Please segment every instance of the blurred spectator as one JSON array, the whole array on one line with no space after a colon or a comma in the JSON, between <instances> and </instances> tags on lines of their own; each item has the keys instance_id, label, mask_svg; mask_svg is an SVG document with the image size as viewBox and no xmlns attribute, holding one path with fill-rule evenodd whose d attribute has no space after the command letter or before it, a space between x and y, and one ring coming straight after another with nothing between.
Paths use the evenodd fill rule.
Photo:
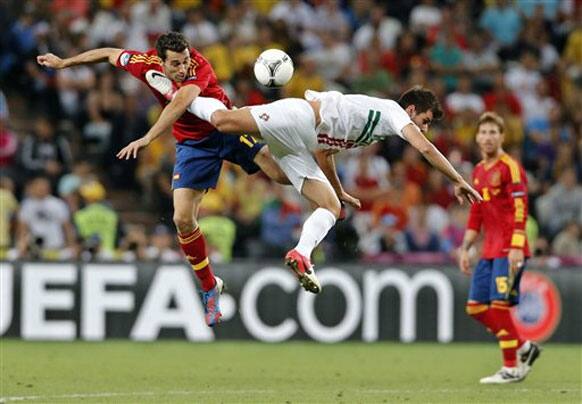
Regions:
<instances>
[{"instance_id":1,"label":"blurred spectator","mask_svg":"<svg viewBox=\"0 0 582 404\"><path fill-rule=\"evenodd\" d=\"M552 250L553 254L561 256L570 256L572 257L581 255L582 249L582 242L580 228L580 224L575 222L571 222L558 234L552 243Z\"/></svg>"},{"instance_id":2,"label":"blurred spectator","mask_svg":"<svg viewBox=\"0 0 582 404\"><path fill-rule=\"evenodd\" d=\"M119 137L123 126L123 98L121 94L117 89L116 81L112 71L108 69L101 72L97 80L96 87L88 93L86 104L88 119L83 128L83 145L86 153L100 163L104 163L103 159L106 158L106 153L111 154L111 150L112 138Z\"/></svg>"},{"instance_id":3,"label":"blurred spectator","mask_svg":"<svg viewBox=\"0 0 582 404\"><path fill-rule=\"evenodd\" d=\"M82 184L89 182L96 179L93 173L93 167L88 161L80 160L73 165L72 172L61 177L58 184L57 190L58 196L65 200L71 212L76 212L80 207L80 196L78 192Z\"/></svg>"},{"instance_id":4,"label":"blurred spectator","mask_svg":"<svg viewBox=\"0 0 582 404\"><path fill-rule=\"evenodd\" d=\"M207 18L202 7L198 7L188 10L186 23L182 28L182 32L191 45L197 48L202 48L217 42L219 41L219 33L217 27L209 20Z\"/></svg>"},{"instance_id":5,"label":"blurred spectator","mask_svg":"<svg viewBox=\"0 0 582 404\"><path fill-rule=\"evenodd\" d=\"M374 38L369 48L362 52L359 56L359 73L352 81L351 87L355 93L368 94L376 97L385 98L389 96L393 80L388 71L382 65L382 59L383 53L378 38Z\"/></svg>"},{"instance_id":6,"label":"blurred spectator","mask_svg":"<svg viewBox=\"0 0 582 404\"><path fill-rule=\"evenodd\" d=\"M354 34L353 43L357 51L362 51L368 49L372 44L374 38L378 38L380 49L385 50L391 50L396 46L397 40L403 30L402 23L395 18L386 15L386 6L381 4L375 4L370 11L369 21L358 29Z\"/></svg>"},{"instance_id":7,"label":"blurred spectator","mask_svg":"<svg viewBox=\"0 0 582 404\"><path fill-rule=\"evenodd\" d=\"M347 192L357 198L360 199L362 206L359 212L366 212L371 210L374 201L387 197L390 189L389 177L390 167L386 159L379 155L380 143L375 143L365 148L355 150L345 163L345 172L343 180L343 184Z\"/></svg>"},{"instance_id":8,"label":"blurred spectator","mask_svg":"<svg viewBox=\"0 0 582 404\"><path fill-rule=\"evenodd\" d=\"M56 180L63 174L69 171L72 161L72 156L68 141L63 136L56 133L53 122L47 117L41 116L34 121L34 132L24 138L22 145L21 156L22 164L28 176L44 175L49 176L52 180Z\"/></svg>"},{"instance_id":9,"label":"blurred spectator","mask_svg":"<svg viewBox=\"0 0 582 404\"><path fill-rule=\"evenodd\" d=\"M528 98L534 96L537 86L543 79L538 69L538 56L535 49L523 49L522 51L519 63L516 63L509 67L505 75L505 80L506 84L516 95L524 106Z\"/></svg>"},{"instance_id":10,"label":"blurred spectator","mask_svg":"<svg viewBox=\"0 0 582 404\"><path fill-rule=\"evenodd\" d=\"M161 0L140 0L132 5L131 10L131 19L132 25L141 25L144 29L151 44L161 34L171 30L171 9Z\"/></svg>"},{"instance_id":11,"label":"blurred spectator","mask_svg":"<svg viewBox=\"0 0 582 404\"><path fill-rule=\"evenodd\" d=\"M479 25L488 31L491 36L495 39L497 43L503 47L511 46L517 39L523 24L519 13L509 0L495 0L494 4L485 9L480 18Z\"/></svg>"},{"instance_id":12,"label":"blurred spectator","mask_svg":"<svg viewBox=\"0 0 582 404\"><path fill-rule=\"evenodd\" d=\"M51 195L51 186L49 180L43 177L37 177L28 183L26 189L26 197L22 203L18 218L17 242L20 258L45 259L66 259L71 257L74 243L74 231L70 219L70 213L64 201Z\"/></svg>"},{"instance_id":13,"label":"blurred spectator","mask_svg":"<svg viewBox=\"0 0 582 404\"><path fill-rule=\"evenodd\" d=\"M125 234L119 244L119 251L121 259L126 262L142 261L147 259L147 244L148 246L147 234L143 225L131 224L126 227Z\"/></svg>"},{"instance_id":14,"label":"blurred spectator","mask_svg":"<svg viewBox=\"0 0 582 404\"><path fill-rule=\"evenodd\" d=\"M474 78L477 88L482 89L493 85L493 74L500 68L501 62L494 49L488 41L484 32L479 30L474 30L469 36L469 48L464 51L463 60L464 69Z\"/></svg>"},{"instance_id":15,"label":"blurred spectator","mask_svg":"<svg viewBox=\"0 0 582 404\"><path fill-rule=\"evenodd\" d=\"M430 49L430 63L435 72L443 78L445 82L447 90L451 91L457 87L457 74L462 70L463 52L456 43L453 31L448 29L443 32L441 36L434 46Z\"/></svg>"},{"instance_id":16,"label":"blurred spectator","mask_svg":"<svg viewBox=\"0 0 582 404\"><path fill-rule=\"evenodd\" d=\"M552 186L547 193L539 198L536 203L536 207L540 224L551 236L554 236L569 223L573 221L582 224L582 186L577 184L576 174L573 168L564 171L558 180L558 183Z\"/></svg>"},{"instance_id":17,"label":"blurred spectator","mask_svg":"<svg viewBox=\"0 0 582 404\"><path fill-rule=\"evenodd\" d=\"M0 168L5 175L10 175L14 176L16 174L12 167L14 163L18 148L18 139L15 133L9 129L8 124L9 113L8 106L4 93L0 90Z\"/></svg>"},{"instance_id":18,"label":"blurred spectator","mask_svg":"<svg viewBox=\"0 0 582 404\"><path fill-rule=\"evenodd\" d=\"M467 110L474 114L474 117L476 117L486 110L483 100L479 95L472 91L471 84L471 78L467 75L460 75L458 82L458 86L456 90L447 96L446 101L446 107L450 113L454 115Z\"/></svg>"},{"instance_id":19,"label":"blurred spectator","mask_svg":"<svg viewBox=\"0 0 582 404\"><path fill-rule=\"evenodd\" d=\"M315 15L314 17L317 22L317 30L325 32L329 32L338 36L344 38L351 34L348 18L342 9L340 0L322 0L315 8Z\"/></svg>"},{"instance_id":20,"label":"blurred spectator","mask_svg":"<svg viewBox=\"0 0 582 404\"><path fill-rule=\"evenodd\" d=\"M343 38L339 37L337 33L329 32L322 32L320 35L322 44L322 48L309 52L307 56L316 62L319 74L329 82L337 82L344 83L348 81L354 57L352 50L346 42L342 41Z\"/></svg>"},{"instance_id":21,"label":"blurred spectator","mask_svg":"<svg viewBox=\"0 0 582 404\"><path fill-rule=\"evenodd\" d=\"M424 33L431 28L440 25L442 18L442 11L434 4L434 0L422 0L420 4L416 5L412 10L410 14L410 19L409 23L412 30L418 33Z\"/></svg>"},{"instance_id":22,"label":"blurred spectator","mask_svg":"<svg viewBox=\"0 0 582 404\"><path fill-rule=\"evenodd\" d=\"M425 188L424 187L425 200L431 205L437 205L445 209L449 208L455 201L455 198L451 188L442 173L436 170L431 170L429 173Z\"/></svg>"},{"instance_id":23,"label":"blurred spectator","mask_svg":"<svg viewBox=\"0 0 582 404\"><path fill-rule=\"evenodd\" d=\"M0 259L6 259L8 251L13 245L13 240L12 236L15 225L14 220L19 206L14 194L14 183L9 177L0 177Z\"/></svg>"},{"instance_id":24,"label":"blurred spectator","mask_svg":"<svg viewBox=\"0 0 582 404\"><path fill-rule=\"evenodd\" d=\"M178 252L178 248L175 244L175 236L168 226L161 224L155 227L149 239L148 245L146 249L146 256L148 260L163 262L178 262L182 260L182 255Z\"/></svg>"},{"instance_id":25,"label":"blurred spectator","mask_svg":"<svg viewBox=\"0 0 582 404\"><path fill-rule=\"evenodd\" d=\"M105 203L106 191L103 185L95 179L80 186L79 192L86 206L74 213L74 220L77 231L86 250L90 251L93 255L103 259L112 258L115 250L119 229L119 218L117 212Z\"/></svg>"},{"instance_id":26,"label":"blurred spectator","mask_svg":"<svg viewBox=\"0 0 582 404\"><path fill-rule=\"evenodd\" d=\"M440 252L440 243L438 234L429 228L427 218L427 205L419 205L413 209L405 234L406 248L408 252Z\"/></svg>"},{"instance_id":27,"label":"blurred spectator","mask_svg":"<svg viewBox=\"0 0 582 404\"><path fill-rule=\"evenodd\" d=\"M305 30L309 30L313 28L317 25L317 22L311 6L301 0L283 0L278 2L270 11L269 18L274 21L283 20L294 36Z\"/></svg>"},{"instance_id":28,"label":"blurred spectator","mask_svg":"<svg viewBox=\"0 0 582 404\"><path fill-rule=\"evenodd\" d=\"M316 91L321 91L325 90L325 83L324 79L317 71L317 64L315 60L307 56L301 56L298 67L289 83L282 89L283 96L293 98L303 98L306 90L309 89Z\"/></svg>"},{"instance_id":29,"label":"blurred spectator","mask_svg":"<svg viewBox=\"0 0 582 404\"><path fill-rule=\"evenodd\" d=\"M65 117L71 120L76 121L79 117L84 100L88 92L95 86L96 80L94 70L87 66L80 65L69 68L57 70L56 75L56 81L60 105ZM80 53L80 48L72 47L65 52L65 57L71 57Z\"/></svg>"},{"instance_id":30,"label":"blurred spectator","mask_svg":"<svg viewBox=\"0 0 582 404\"><path fill-rule=\"evenodd\" d=\"M225 39L235 35L241 37L246 41L251 41L255 39L257 35L257 28L255 24L256 14L252 12L252 9L245 10L245 6L241 3L230 3L226 5L225 15L218 24L218 31L221 39ZM214 62L212 66L218 66ZM209 32L212 28L207 28ZM197 42L193 42L194 45Z\"/></svg>"},{"instance_id":31,"label":"blurred spectator","mask_svg":"<svg viewBox=\"0 0 582 404\"><path fill-rule=\"evenodd\" d=\"M286 188L278 187L273 188L274 193L273 198L264 205L261 215L261 246L263 250L262 257L269 258L278 258L286 252L298 238L297 232L300 228L302 222L301 209L299 205L288 197Z\"/></svg>"},{"instance_id":32,"label":"blurred spectator","mask_svg":"<svg viewBox=\"0 0 582 404\"><path fill-rule=\"evenodd\" d=\"M233 249L236 237L236 223L226 215L226 209L216 209L216 206L213 210L208 208L200 213L201 217L198 221L202 232L206 238L209 257L214 262L229 263L232 259Z\"/></svg>"},{"instance_id":33,"label":"blurred spectator","mask_svg":"<svg viewBox=\"0 0 582 404\"><path fill-rule=\"evenodd\" d=\"M422 159L419 152L411 146L407 146L404 150L402 161L404 165L406 173L406 177L407 181L415 183L422 187L425 185L428 177L428 169L426 163Z\"/></svg>"}]
</instances>

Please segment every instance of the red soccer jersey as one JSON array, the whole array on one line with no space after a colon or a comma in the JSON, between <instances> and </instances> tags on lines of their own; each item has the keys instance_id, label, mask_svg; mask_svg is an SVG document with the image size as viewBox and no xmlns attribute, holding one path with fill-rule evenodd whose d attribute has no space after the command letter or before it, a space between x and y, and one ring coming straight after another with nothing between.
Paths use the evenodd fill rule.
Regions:
<instances>
[{"instance_id":1,"label":"red soccer jersey","mask_svg":"<svg viewBox=\"0 0 582 404\"><path fill-rule=\"evenodd\" d=\"M487 168L484 162L480 162L473 171L473 187L479 191L483 198L483 202L472 204L467 227L478 232L483 228L484 236L484 242L482 254L482 258L487 259L506 257L510 248L522 248L526 257L530 255L525 229L528 211L527 186L527 179L523 167L504 152L500 159Z\"/></svg>"},{"instance_id":2,"label":"red soccer jersey","mask_svg":"<svg viewBox=\"0 0 582 404\"><path fill-rule=\"evenodd\" d=\"M215 98L224 103L227 108L231 108L231 102L224 91L219 85L217 78L209 62L195 49L190 49L191 62L186 79L181 83L173 83L175 89L187 85L197 85L201 90L200 96ZM147 85L164 108L171 101L149 84L146 74L150 71L163 72L162 60L157 55L157 51L153 49L144 53L128 50L124 50L120 55L117 61L117 66L127 71ZM172 132L177 141L181 142L188 139L193 139L197 140L205 137L216 129L210 124L187 111L174 123Z\"/></svg>"}]
</instances>

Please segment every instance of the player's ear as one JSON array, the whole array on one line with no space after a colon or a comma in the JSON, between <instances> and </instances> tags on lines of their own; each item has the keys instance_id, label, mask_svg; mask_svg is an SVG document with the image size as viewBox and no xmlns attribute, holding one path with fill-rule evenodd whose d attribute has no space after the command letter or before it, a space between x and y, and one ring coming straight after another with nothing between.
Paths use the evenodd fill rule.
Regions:
<instances>
[{"instance_id":1,"label":"player's ear","mask_svg":"<svg viewBox=\"0 0 582 404\"><path fill-rule=\"evenodd\" d=\"M411 104L412 105L408 105L405 109L405 110L411 119L412 118L416 115L416 110L415 105Z\"/></svg>"}]
</instances>

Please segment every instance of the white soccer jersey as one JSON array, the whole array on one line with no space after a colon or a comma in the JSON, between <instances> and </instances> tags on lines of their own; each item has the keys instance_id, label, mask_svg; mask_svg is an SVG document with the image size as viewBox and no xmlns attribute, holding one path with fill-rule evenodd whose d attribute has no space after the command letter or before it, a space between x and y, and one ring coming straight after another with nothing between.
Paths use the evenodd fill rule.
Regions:
<instances>
[{"instance_id":1,"label":"white soccer jersey","mask_svg":"<svg viewBox=\"0 0 582 404\"><path fill-rule=\"evenodd\" d=\"M356 147L365 146L393 135L397 135L403 138L402 129L412 121L406 112L397 102L363 95L345 95L335 91L319 92L307 90L304 98L309 101L321 101L321 107L320 112L321 122L317 129L317 142L319 148L347 149Z\"/></svg>"}]
</instances>

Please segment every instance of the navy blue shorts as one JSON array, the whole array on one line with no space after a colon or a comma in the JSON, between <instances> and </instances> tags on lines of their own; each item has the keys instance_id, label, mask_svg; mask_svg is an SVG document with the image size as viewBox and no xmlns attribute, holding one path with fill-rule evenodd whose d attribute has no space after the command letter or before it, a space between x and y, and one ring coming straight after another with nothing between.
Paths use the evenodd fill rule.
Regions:
<instances>
[{"instance_id":1,"label":"navy blue shorts","mask_svg":"<svg viewBox=\"0 0 582 404\"><path fill-rule=\"evenodd\" d=\"M481 259L478 263L473 273L469 295L469 300L475 301L481 303L488 303L494 300L507 301L512 305L519 304L519 287L521 278L525 267L525 262L516 275L513 286L508 298L505 297L508 285L507 282L509 271L509 262L507 257L502 258L488 259Z\"/></svg>"},{"instance_id":2,"label":"navy blue shorts","mask_svg":"<svg viewBox=\"0 0 582 404\"><path fill-rule=\"evenodd\" d=\"M172 189L183 188L202 190L210 188L215 188L219 177L223 159L236 164L252 175L261 169L252 161L263 146L250 136L236 136L214 131L206 137L200 140L187 140L176 144L176 161L173 174Z\"/></svg>"}]
</instances>

